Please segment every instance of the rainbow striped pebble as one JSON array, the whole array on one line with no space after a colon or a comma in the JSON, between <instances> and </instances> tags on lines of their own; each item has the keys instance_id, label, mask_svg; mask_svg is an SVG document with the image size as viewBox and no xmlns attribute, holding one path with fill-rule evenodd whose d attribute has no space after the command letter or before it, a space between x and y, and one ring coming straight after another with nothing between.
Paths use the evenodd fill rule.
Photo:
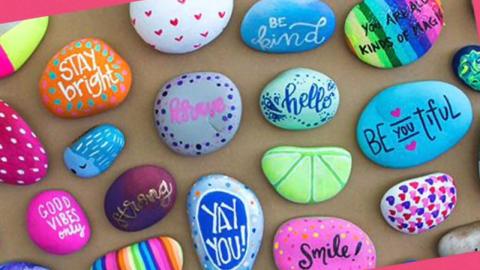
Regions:
<instances>
[{"instance_id":1,"label":"rainbow striped pebble","mask_svg":"<svg viewBox=\"0 0 480 270\"><path fill-rule=\"evenodd\" d=\"M168 237L156 237L145 241L139 242L109 253L98 259L94 262L90 270L181 270L183 265L183 254L181 246L175 239Z\"/></svg>"},{"instance_id":2,"label":"rainbow striped pebble","mask_svg":"<svg viewBox=\"0 0 480 270\"><path fill-rule=\"evenodd\" d=\"M427 53L437 41L444 25L443 12L440 0L364 0L353 8L347 17L345 25L345 32L348 44L357 57L364 62L376 67L388 69L406 65L415 62Z\"/></svg>"}]
</instances>

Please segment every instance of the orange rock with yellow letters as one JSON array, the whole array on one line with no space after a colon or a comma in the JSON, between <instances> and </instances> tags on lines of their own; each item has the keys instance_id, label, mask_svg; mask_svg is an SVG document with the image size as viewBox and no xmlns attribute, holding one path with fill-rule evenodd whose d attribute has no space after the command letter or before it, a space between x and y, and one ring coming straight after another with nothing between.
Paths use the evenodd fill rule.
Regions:
<instances>
[{"instance_id":1,"label":"orange rock with yellow letters","mask_svg":"<svg viewBox=\"0 0 480 270\"><path fill-rule=\"evenodd\" d=\"M98 39L87 38L71 42L66 46L50 60L39 82L42 101L49 111L60 117L67 118L79 118L94 115L115 108L123 102L129 93L132 81L132 74L129 66L126 61L104 42Z\"/></svg>"}]
</instances>

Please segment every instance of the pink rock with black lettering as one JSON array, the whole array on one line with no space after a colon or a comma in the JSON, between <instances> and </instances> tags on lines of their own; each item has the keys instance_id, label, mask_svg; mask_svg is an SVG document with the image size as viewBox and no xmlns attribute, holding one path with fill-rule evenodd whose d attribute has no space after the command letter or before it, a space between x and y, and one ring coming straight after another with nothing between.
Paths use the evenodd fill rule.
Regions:
<instances>
[{"instance_id":1,"label":"pink rock with black lettering","mask_svg":"<svg viewBox=\"0 0 480 270\"><path fill-rule=\"evenodd\" d=\"M431 230L437 227L447 219L453 211L457 202L457 191L455 183L451 176L443 173L436 173L402 182L389 189L383 197L381 203L381 212L387 223L393 228L401 232L408 234L420 234Z\"/></svg>"},{"instance_id":2,"label":"pink rock with black lettering","mask_svg":"<svg viewBox=\"0 0 480 270\"><path fill-rule=\"evenodd\" d=\"M47 190L36 195L31 201L28 207L27 214L27 230L32 241L40 248L46 252L57 255L68 255L80 251L88 242L90 238L91 232L89 221L82 208L73 195L65 191L59 190Z\"/></svg>"},{"instance_id":3,"label":"pink rock with black lettering","mask_svg":"<svg viewBox=\"0 0 480 270\"><path fill-rule=\"evenodd\" d=\"M172 150L180 154L191 156L197 156L214 152L227 145L234 137L240 125L242 112L242 104L240 94L234 83L227 77L219 73L206 72L184 74L168 82L160 91L155 102L154 108L155 124L161 138Z\"/></svg>"},{"instance_id":4,"label":"pink rock with black lettering","mask_svg":"<svg viewBox=\"0 0 480 270\"><path fill-rule=\"evenodd\" d=\"M343 219L327 217L303 217L290 220L285 223L278 229L274 238L273 253L276 266L280 270L300 270L304 269L341 270L356 270L373 269L376 265L376 250L373 243L365 232L354 224Z\"/></svg>"},{"instance_id":5,"label":"pink rock with black lettering","mask_svg":"<svg viewBox=\"0 0 480 270\"><path fill-rule=\"evenodd\" d=\"M41 142L37 136L32 130L26 121L10 106L5 102L0 99L0 182L13 185L30 185L39 182L46 176L48 168L48 156Z\"/></svg>"}]
</instances>

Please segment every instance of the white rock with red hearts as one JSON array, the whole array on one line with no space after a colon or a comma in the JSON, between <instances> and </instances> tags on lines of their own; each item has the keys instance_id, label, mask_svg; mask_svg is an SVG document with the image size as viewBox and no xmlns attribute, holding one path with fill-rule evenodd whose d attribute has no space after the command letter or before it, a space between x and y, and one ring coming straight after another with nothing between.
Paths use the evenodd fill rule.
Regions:
<instances>
[{"instance_id":1,"label":"white rock with red hearts","mask_svg":"<svg viewBox=\"0 0 480 270\"><path fill-rule=\"evenodd\" d=\"M44 148L40 140L27 123L19 114L16 110L11 107L5 102L0 99L0 182L13 185L29 185L40 181L46 176L48 168L48 157Z\"/></svg>"},{"instance_id":2,"label":"white rock with red hearts","mask_svg":"<svg viewBox=\"0 0 480 270\"><path fill-rule=\"evenodd\" d=\"M148 0L133 2L130 5L130 12L131 22L137 32L146 43L157 50L165 53L178 54L188 53L199 49L210 43L220 35L229 22L232 15L234 4L234 0L211 0L207 1L189 0Z\"/></svg>"},{"instance_id":3,"label":"white rock with red hearts","mask_svg":"<svg viewBox=\"0 0 480 270\"><path fill-rule=\"evenodd\" d=\"M439 173L432 174L401 182L390 189L386 192L381 201L381 211L384 218L391 227L401 232L408 234L420 234L432 230L444 222L452 214L457 202L457 189L454 180L447 174Z\"/></svg>"}]
</instances>

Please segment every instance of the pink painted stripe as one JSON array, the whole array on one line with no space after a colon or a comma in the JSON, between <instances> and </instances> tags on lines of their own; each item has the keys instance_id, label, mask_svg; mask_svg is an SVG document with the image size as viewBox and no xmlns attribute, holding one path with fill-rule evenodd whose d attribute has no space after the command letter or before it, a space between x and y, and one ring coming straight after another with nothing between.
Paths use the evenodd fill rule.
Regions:
<instances>
[{"instance_id":1,"label":"pink painted stripe","mask_svg":"<svg viewBox=\"0 0 480 270\"><path fill-rule=\"evenodd\" d=\"M472 0L473 9L476 23L477 36L479 41L480 41L480 0Z\"/></svg>"},{"instance_id":2,"label":"pink painted stripe","mask_svg":"<svg viewBox=\"0 0 480 270\"><path fill-rule=\"evenodd\" d=\"M105 259L106 269L120 269L117 264L117 254L116 252L112 252L108 254L107 255Z\"/></svg>"},{"instance_id":3,"label":"pink painted stripe","mask_svg":"<svg viewBox=\"0 0 480 270\"><path fill-rule=\"evenodd\" d=\"M467 254L427 260L399 265L390 266L381 268L377 268L376 270L478 270L480 263L480 253L476 252Z\"/></svg>"},{"instance_id":4,"label":"pink painted stripe","mask_svg":"<svg viewBox=\"0 0 480 270\"><path fill-rule=\"evenodd\" d=\"M417 22L421 22L428 21L428 18L432 17L436 18L435 11L434 13L434 8L439 9L437 10L442 10L440 5L435 1L431 1L433 2L429 4L433 6L428 8L426 7L422 8L422 12L413 12L414 16L417 21ZM426 33L429 40L432 44L436 42L440 34L443 27L444 26L436 26L433 28L437 31L434 31L430 30ZM445 22L441 21L443 22L438 22L442 24Z\"/></svg>"},{"instance_id":5,"label":"pink painted stripe","mask_svg":"<svg viewBox=\"0 0 480 270\"><path fill-rule=\"evenodd\" d=\"M169 263L168 255L166 254L163 246L159 239L155 238L147 242L151 245L152 252L154 255L156 261L160 268L160 269L165 270L171 270Z\"/></svg>"},{"instance_id":6,"label":"pink painted stripe","mask_svg":"<svg viewBox=\"0 0 480 270\"><path fill-rule=\"evenodd\" d=\"M1 45L0 46L0 78L2 78L11 75L15 70L13 65L9 59L6 53Z\"/></svg>"}]
</instances>

